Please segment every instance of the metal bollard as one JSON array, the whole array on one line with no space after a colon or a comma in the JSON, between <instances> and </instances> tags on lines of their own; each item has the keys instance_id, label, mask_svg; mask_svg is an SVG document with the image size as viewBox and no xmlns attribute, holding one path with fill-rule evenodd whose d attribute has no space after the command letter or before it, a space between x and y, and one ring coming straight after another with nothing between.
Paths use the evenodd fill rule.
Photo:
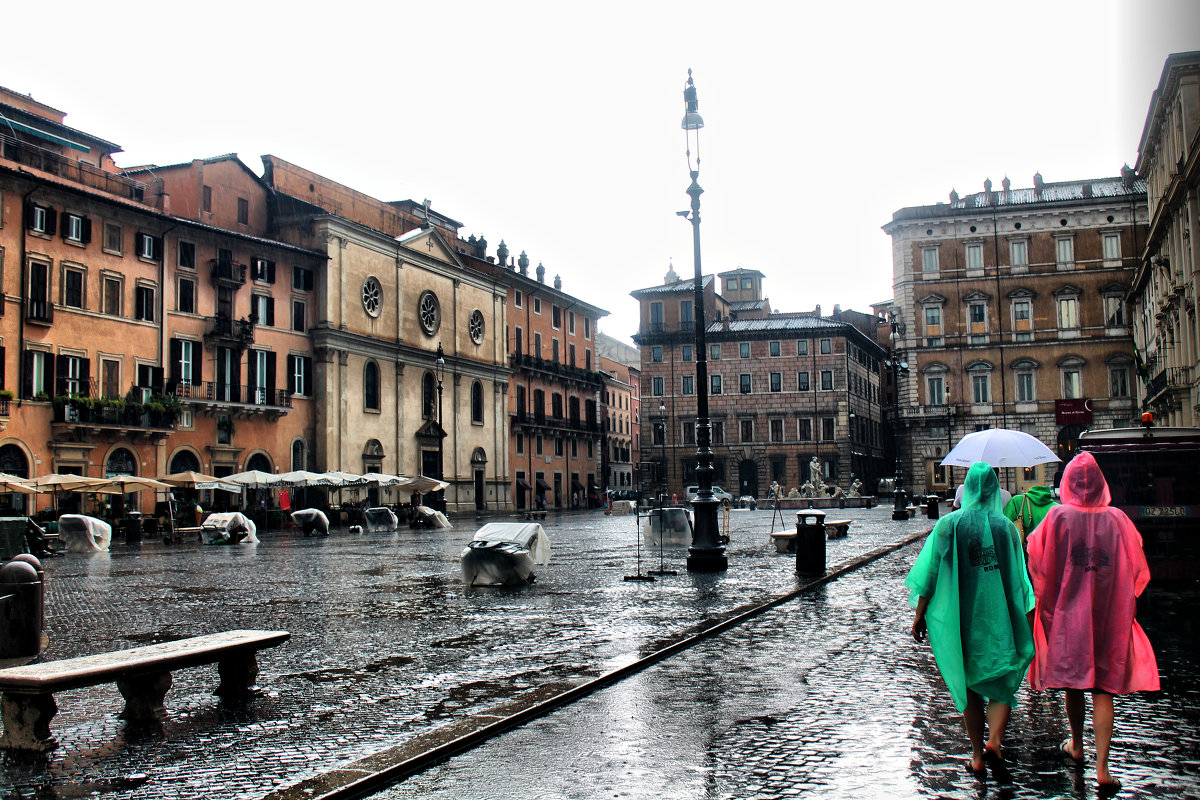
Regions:
<instances>
[{"instance_id":1,"label":"metal bollard","mask_svg":"<svg viewBox=\"0 0 1200 800\"><path fill-rule=\"evenodd\" d=\"M797 512L795 545L797 573L803 575L824 575L826 571L826 534L824 522L825 512L810 508Z\"/></svg>"},{"instance_id":2,"label":"metal bollard","mask_svg":"<svg viewBox=\"0 0 1200 800\"><path fill-rule=\"evenodd\" d=\"M928 495L926 499L926 511L928 519L939 519L939 499L937 495Z\"/></svg>"},{"instance_id":3,"label":"metal bollard","mask_svg":"<svg viewBox=\"0 0 1200 800\"><path fill-rule=\"evenodd\" d=\"M0 658L20 658L37 656L41 650L44 609L42 605L42 582L38 580L38 571L31 563L14 560L0 568Z\"/></svg>"}]
</instances>

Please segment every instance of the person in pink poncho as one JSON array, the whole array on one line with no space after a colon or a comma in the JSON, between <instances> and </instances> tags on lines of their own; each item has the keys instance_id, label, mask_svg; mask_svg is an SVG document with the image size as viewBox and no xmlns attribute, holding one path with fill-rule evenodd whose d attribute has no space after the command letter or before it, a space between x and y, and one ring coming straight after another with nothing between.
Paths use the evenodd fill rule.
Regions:
<instances>
[{"instance_id":1,"label":"person in pink poncho","mask_svg":"<svg viewBox=\"0 0 1200 800\"><path fill-rule=\"evenodd\" d=\"M1036 654L1028 675L1032 689L1065 689L1071 737L1060 745L1063 752L1078 763L1083 763L1084 691L1092 693L1096 753L1096 778L1101 790L1111 791L1121 787L1107 769L1114 720L1113 695L1160 689L1156 659L1148 639L1136 619L1136 599L1148 584L1149 572L1139 532L1122 510L1110 506L1110 491L1098 465L1091 453L1081 452L1066 466L1060 487L1062 505L1052 507L1027 540L1029 568L1037 603L1034 625Z\"/></svg>"}]
</instances>

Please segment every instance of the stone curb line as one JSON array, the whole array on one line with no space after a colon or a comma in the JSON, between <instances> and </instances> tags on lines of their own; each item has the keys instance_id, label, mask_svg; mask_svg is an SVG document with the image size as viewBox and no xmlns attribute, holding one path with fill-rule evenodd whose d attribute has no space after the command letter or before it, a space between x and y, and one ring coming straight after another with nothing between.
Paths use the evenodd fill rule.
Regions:
<instances>
[{"instance_id":1,"label":"stone curb line","mask_svg":"<svg viewBox=\"0 0 1200 800\"><path fill-rule=\"evenodd\" d=\"M927 536L931 530L924 530L857 556L827 573L783 594L706 627L650 654L581 684L553 683L538 687L525 696L478 717L469 718L417 738L427 742L413 754L412 743L398 745L323 774L266 795L262 800L355 800L371 795L450 758L474 748L499 735L603 689L654 664L852 572ZM426 746L430 737L447 739L432 747ZM482 719L493 717L495 721L476 727ZM516 707L510 714L501 713L505 707ZM453 736L461 728L467 729L462 735Z\"/></svg>"}]
</instances>

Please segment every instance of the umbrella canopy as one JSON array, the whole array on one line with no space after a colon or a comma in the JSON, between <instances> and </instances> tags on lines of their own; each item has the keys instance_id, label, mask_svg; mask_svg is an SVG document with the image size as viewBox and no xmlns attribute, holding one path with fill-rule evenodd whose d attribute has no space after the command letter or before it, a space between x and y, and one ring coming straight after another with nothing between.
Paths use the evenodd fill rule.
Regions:
<instances>
[{"instance_id":1,"label":"umbrella canopy","mask_svg":"<svg viewBox=\"0 0 1200 800\"><path fill-rule=\"evenodd\" d=\"M359 486L368 482L360 475L339 471L323 472L321 476L329 481L328 485L336 487L349 486Z\"/></svg>"},{"instance_id":2,"label":"umbrella canopy","mask_svg":"<svg viewBox=\"0 0 1200 800\"><path fill-rule=\"evenodd\" d=\"M228 480L192 471L186 471L163 476L159 479L173 486L193 488L200 490L218 489L233 493L241 493L243 486L237 483L229 482Z\"/></svg>"},{"instance_id":3,"label":"umbrella canopy","mask_svg":"<svg viewBox=\"0 0 1200 800\"><path fill-rule=\"evenodd\" d=\"M89 477L80 475L51 473L37 478L34 483L37 487L67 490L72 490L103 485L107 483L106 479Z\"/></svg>"},{"instance_id":4,"label":"umbrella canopy","mask_svg":"<svg viewBox=\"0 0 1200 800\"><path fill-rule=\"evenodd\" d=\"M421 475L407 480L406 482L397 485L401 489L418 492L422 494L438 491L447 487L448 483L440 480Z\"/></svg>"},{"instance_id":5,"label":"umbrella canopy","mask_svg":"<svg viewBox=\"0 0 1200 800\"><path fill-rule=\"evenodd\" d=\"M171 489L172 485L150 478L131 475L117 475L94 487L90 487L87 491L103 491L116 490L121 493L131 493L140 491L144 489Z\"/></svg>"},{"instance_id":6,"label":"umbrella canopy","mask_svg":"<svg viewBox=\"0 0 1200 800\"><path fill-rule=\"evenodd\" d=\"M248 488L265 488L277 486L281 484L281 476L257 470L247 471L227 476L224 480L237 483Z\"/></svg>"},{"instance_id":7,"label":"umbrella canopy","mask_svg":"<svg viewBox=\"0 0 1200 800\"><path fill-rule=\"evenodd\" d=\"M25 479L4 473L0 473L0 493L38 494L40 490L33 486Z\"/></svg>"},{"instance_id":8,"label":"umbrella canopy","mask_svg":"<svg viewBox=\"0 0 1200 800\"><path fill-rule=\"evenodd\" d=\"M298 470L285 473L276 476L281 484L293 486L328 486L333 485L331 480L324 475L304 470Z\"/></svg>"},{"instance_id":9,"label":"umbrella canopy","mask_svg":"<svg viewBox=\"0 0 1200 800\"><path fill-rule=\"evenodd\" d=\"M1061 460L1058 456L1035 437L1021 431L997 428L966 434L941 462L942 465L969 467L974 463L982 461L993 467L1028 467Z\"/></svg>"},{"instance_id":10,"label":"umbrella canopy","mask_svg":"<svg viewBox=\"0 0 1200 800\"><path fill-rule=\"evenodd\" d=\"M361 475L367 483L375 483L382 487L387 487L394 486L406 483L409 479L403 476L372 472Z\"/></svg>"}]
</instances>

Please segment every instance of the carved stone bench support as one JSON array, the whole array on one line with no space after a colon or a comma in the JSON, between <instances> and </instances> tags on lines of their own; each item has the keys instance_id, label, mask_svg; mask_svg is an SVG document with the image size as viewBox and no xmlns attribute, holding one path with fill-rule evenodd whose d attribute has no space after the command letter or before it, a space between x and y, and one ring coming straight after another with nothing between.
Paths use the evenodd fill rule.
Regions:
<instances>
[{"instance_id":1,"label":"carved stone bench support","mask_svg":"<svg viewBox=\"0 0 1200 800\"><path fill-rule=\"evenodd\" d=\"M255 684L259 672L255 651L250 651L217 662L220 684L214 693L227 703L239 703L257 696L261 693Z\"/></svg>"},{"instance_id":2,"label":"carved stone bench support","mask_svg":"<svg viewBox=\"0 0 1200 800\"><path fill-rule=\"evenodd\" d=\"M57 740L50 732L49 724L58 709L52 694L30 694L4 693L0 699L0 715L2 719L4 732L0 739L0 748L33 752L47 752L59 746Z\"/></svg>"},{"instance_id":3,"label":"carved stone bench support","mask_svg":"<svg viewBox=\"0 0 1200 800\"><path fill-rule=\"evenodd\" d=\"M135 678L116 681L117 686L125 700L125 706L119 717L133 724L162 722L167 715L164 705L164 699L172 684L171 674L167 671L139 676Z\"/></svg>"}]
</instances>

